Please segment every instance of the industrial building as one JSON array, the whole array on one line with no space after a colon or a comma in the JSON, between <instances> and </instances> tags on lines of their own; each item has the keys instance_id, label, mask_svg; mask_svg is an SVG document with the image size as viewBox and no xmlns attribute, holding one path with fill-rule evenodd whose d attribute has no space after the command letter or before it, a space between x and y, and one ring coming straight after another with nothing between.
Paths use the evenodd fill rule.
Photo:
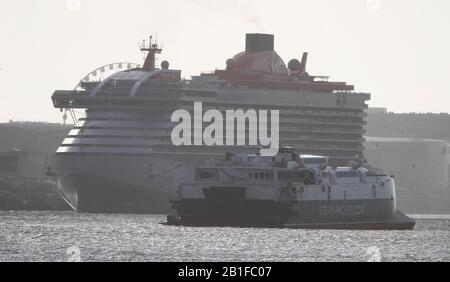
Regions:
<instances>
[{"instance_id":1,"label":"industrial building","mask_svg":"<svg viewBox=\"0 0 450 282\"><path fill-rule=\"evenodd\" d=\"M450 144L445 140L441 140L417 138L406 138L366 137L365 152L366 157L369 164L375 167L382 167L386 173L395 175L399 202L400 207L410 213L442 213L450 211Z\"/></svg>"}]
</instances>

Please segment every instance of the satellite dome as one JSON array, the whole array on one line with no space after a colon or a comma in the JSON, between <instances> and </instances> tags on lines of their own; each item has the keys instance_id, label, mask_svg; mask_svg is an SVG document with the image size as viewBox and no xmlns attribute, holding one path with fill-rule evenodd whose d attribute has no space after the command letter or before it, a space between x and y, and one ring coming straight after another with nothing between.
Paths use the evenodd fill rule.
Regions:
<instances>
[{"instance_id":1,"label":"satellite dome","mask_svg":"<svg viewBox=\"0 0 450 282\"><path fill-rule=\"evenodd\" d=\"M169 69L169 62L165 60L163 62L162 60L161 67L161 68L165 70Z\"/></svg>"},{"instance_id":2,"label":"satellite dome","mask_svg":"<svg viewBox=\"0 0 450 282\"><path fill-rule=\"evenodd\" d=\"M288 66L289 70L295 72L300 70L301 65L300 61L296 59L293 59L289 61Z\"/></svg>"}]
</instances>

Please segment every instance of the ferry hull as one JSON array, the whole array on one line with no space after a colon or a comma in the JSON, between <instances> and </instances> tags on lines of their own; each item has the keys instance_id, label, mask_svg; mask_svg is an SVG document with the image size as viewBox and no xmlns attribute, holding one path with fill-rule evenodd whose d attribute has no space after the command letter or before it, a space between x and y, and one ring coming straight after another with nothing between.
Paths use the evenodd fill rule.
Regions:
<instances>
[{"instance_id":1,"label":"ferry hull","mask_svg":"<svg viewBox=\"0 0 450 282\"><path fill-rule=\"evenodd\" d=\"M396 210L392 215L386 218L382 219L371 219L359 220L336 222L304 222L296 220L292 220L283 225L284 228L297 229L324 229L347 230L413 230L415 226L416 222L410 218L400 211Z\"/></svg>"},{"instance_id":2,"label":"ferry hull","mask_svg":"<svg viewBox=\"0 0 450 282\"><path fill-rule=\"evenodd\" d=\"M304 229L346 229L369 230L412 230L416 222L396 209L394 201L387 199L379 199L377 200L335 201L311 201L295 204L288 202L282 203L270 201L255 201L247 200L244 204L232 203L220 205L216 205L212 202L203 200L185 200L181 203L174 203L179 215L168 224L194 226L224 226L289 228Z\"/></svg>"},{"instance_id":3,"label":"ferry hull","mask_svg":"<svg viewBox=\"0 0 450 282\"><path fill-rule=\"evenodd\" d=\"M296 203L294 208L296 217L298 221L307 223L310 222L353 222L358 221L381 220L391 217L395 211L395 201L390 199L363 199L359 200L327 200L303 201Z\"/></svg>"},{"instance_id":4,"label":"ferry hull","mask_svg":"<svg viewBox=\"0 0 450 282\"><path fill-rule=\"evenodd\" d=\"M287 222L301 223L307 225L335 223L348 223L357 222L380 221L386 220L392 217L395 212L395 202L389 199L373 199L369 200L306 201L298 203L286 202L278 202L266 200L227 201L218 202L203 200L184 200L180 203L174 204L183 223L187 224L216 225L230 224L234 225L245 224L268 224L283 225Z\"/></svg>"},{"instance_id":5,"label":"ferry hull","mask_svg":"<svg viewBox=\"0 0 450 282\"><path fill-rule=\"evenodd\" d=\"M247 226L270 225L279 225L290 216L289 204L274 203L273 201L257 200L248 200L244 203L238 202L231 202L223 201L220 203L197 200L186 200L181 203L175 203L174 206L181 220L182 224L198 226Z\"/></svg>"}]
</instances>

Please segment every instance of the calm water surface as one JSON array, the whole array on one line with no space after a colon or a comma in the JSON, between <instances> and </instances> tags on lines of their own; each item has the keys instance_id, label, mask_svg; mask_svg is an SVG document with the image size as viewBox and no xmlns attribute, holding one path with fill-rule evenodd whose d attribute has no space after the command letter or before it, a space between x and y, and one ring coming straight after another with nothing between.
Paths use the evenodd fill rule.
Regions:
<instances>
[{"instance_id":1,"label":"calm water surface","mask_svg":"<svg viewBox=\"0 0 450 282\"><path fill-rule=\"evenodd\" d=\"M450 261L450 216L431 216L417 215L413 216L417 221L416 229L412 231L349 231L327 230L251 229L253 228L198 228L170 227L159 224L165 220L165 216L151 215L105 215L77 214L69 212L0 212L0 261L67 261L66 250L75 245L80 249L82 261L295 261L368 261L367 249L373 246L379 249L383 261Z\"/></svg>"}]
</instances>

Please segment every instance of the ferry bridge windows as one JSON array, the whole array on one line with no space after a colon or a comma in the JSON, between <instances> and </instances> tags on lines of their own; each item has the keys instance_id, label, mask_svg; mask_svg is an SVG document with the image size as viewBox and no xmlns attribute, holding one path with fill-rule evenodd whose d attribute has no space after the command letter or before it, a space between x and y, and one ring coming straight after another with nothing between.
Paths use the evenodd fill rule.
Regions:
<instances>
[{"instance_id":1,"label":"ferry bridge windows","mask_svg":"<svg viewBox=\"0 0 450 282\"><path fill-rule=\"evenodd\" d=\"M272 171L267 171L263 172L259 171L261 172L250 172L248 173L248 177L251 179L274 179L274 172Z\"/></svg>"},{"instance_id":2,"label":"ferry bridge windows","mask_svg":"<svg viewBox=\"0 0 450 282\"><path fill-rule=\"evenodd\" d=\"M199 174L199 178L204 179L208 179L213 177L214 175L213 173L209 172L200 172Z\"/></svg>"},{"instance_id":3,"label":"ferry bridge windows","mask_svg":"<svg viewBox=\"0 0 450 282\"><path fill-rule=\"evenodd\" d=\"M218 176L216 171L214 170L199 170L197 174L197 179L200 180L206 180L217 179Z\"/></svg>"},{"instance_id":4,"label":"ferry bridge windows","mask_svg":"<svg viewBox=\"0 0 450 282\"><path fill-rule=\"evenodd\" d=\"M305 179L307 177L307 173L303 171L296 172L280 171L278 174L278 179L286 179L301 180Z\"/></svg>"},{"instance_id":5,"label":"ferry bridge windows","mask_svg":"<svg viewBox=\"0 0 450 282\"><path fill-rule=\"evenodd\" d=\"M361 183L361 179L358 171L339 171L337 172L336 173L337 181L340 183Z\"/></svg>"},{"instance_id":6,"label":"ferry bridge windows","mask_svg":"<svg viewBox=\"0 0 450 282\"><path fill-rule=\"evenodd\" d=\"M358 177L358 172L356 171L342 171L340 172L336 172L336 176L339 178L358 178L359 176Z\"/></svg>"}]
</instances>

